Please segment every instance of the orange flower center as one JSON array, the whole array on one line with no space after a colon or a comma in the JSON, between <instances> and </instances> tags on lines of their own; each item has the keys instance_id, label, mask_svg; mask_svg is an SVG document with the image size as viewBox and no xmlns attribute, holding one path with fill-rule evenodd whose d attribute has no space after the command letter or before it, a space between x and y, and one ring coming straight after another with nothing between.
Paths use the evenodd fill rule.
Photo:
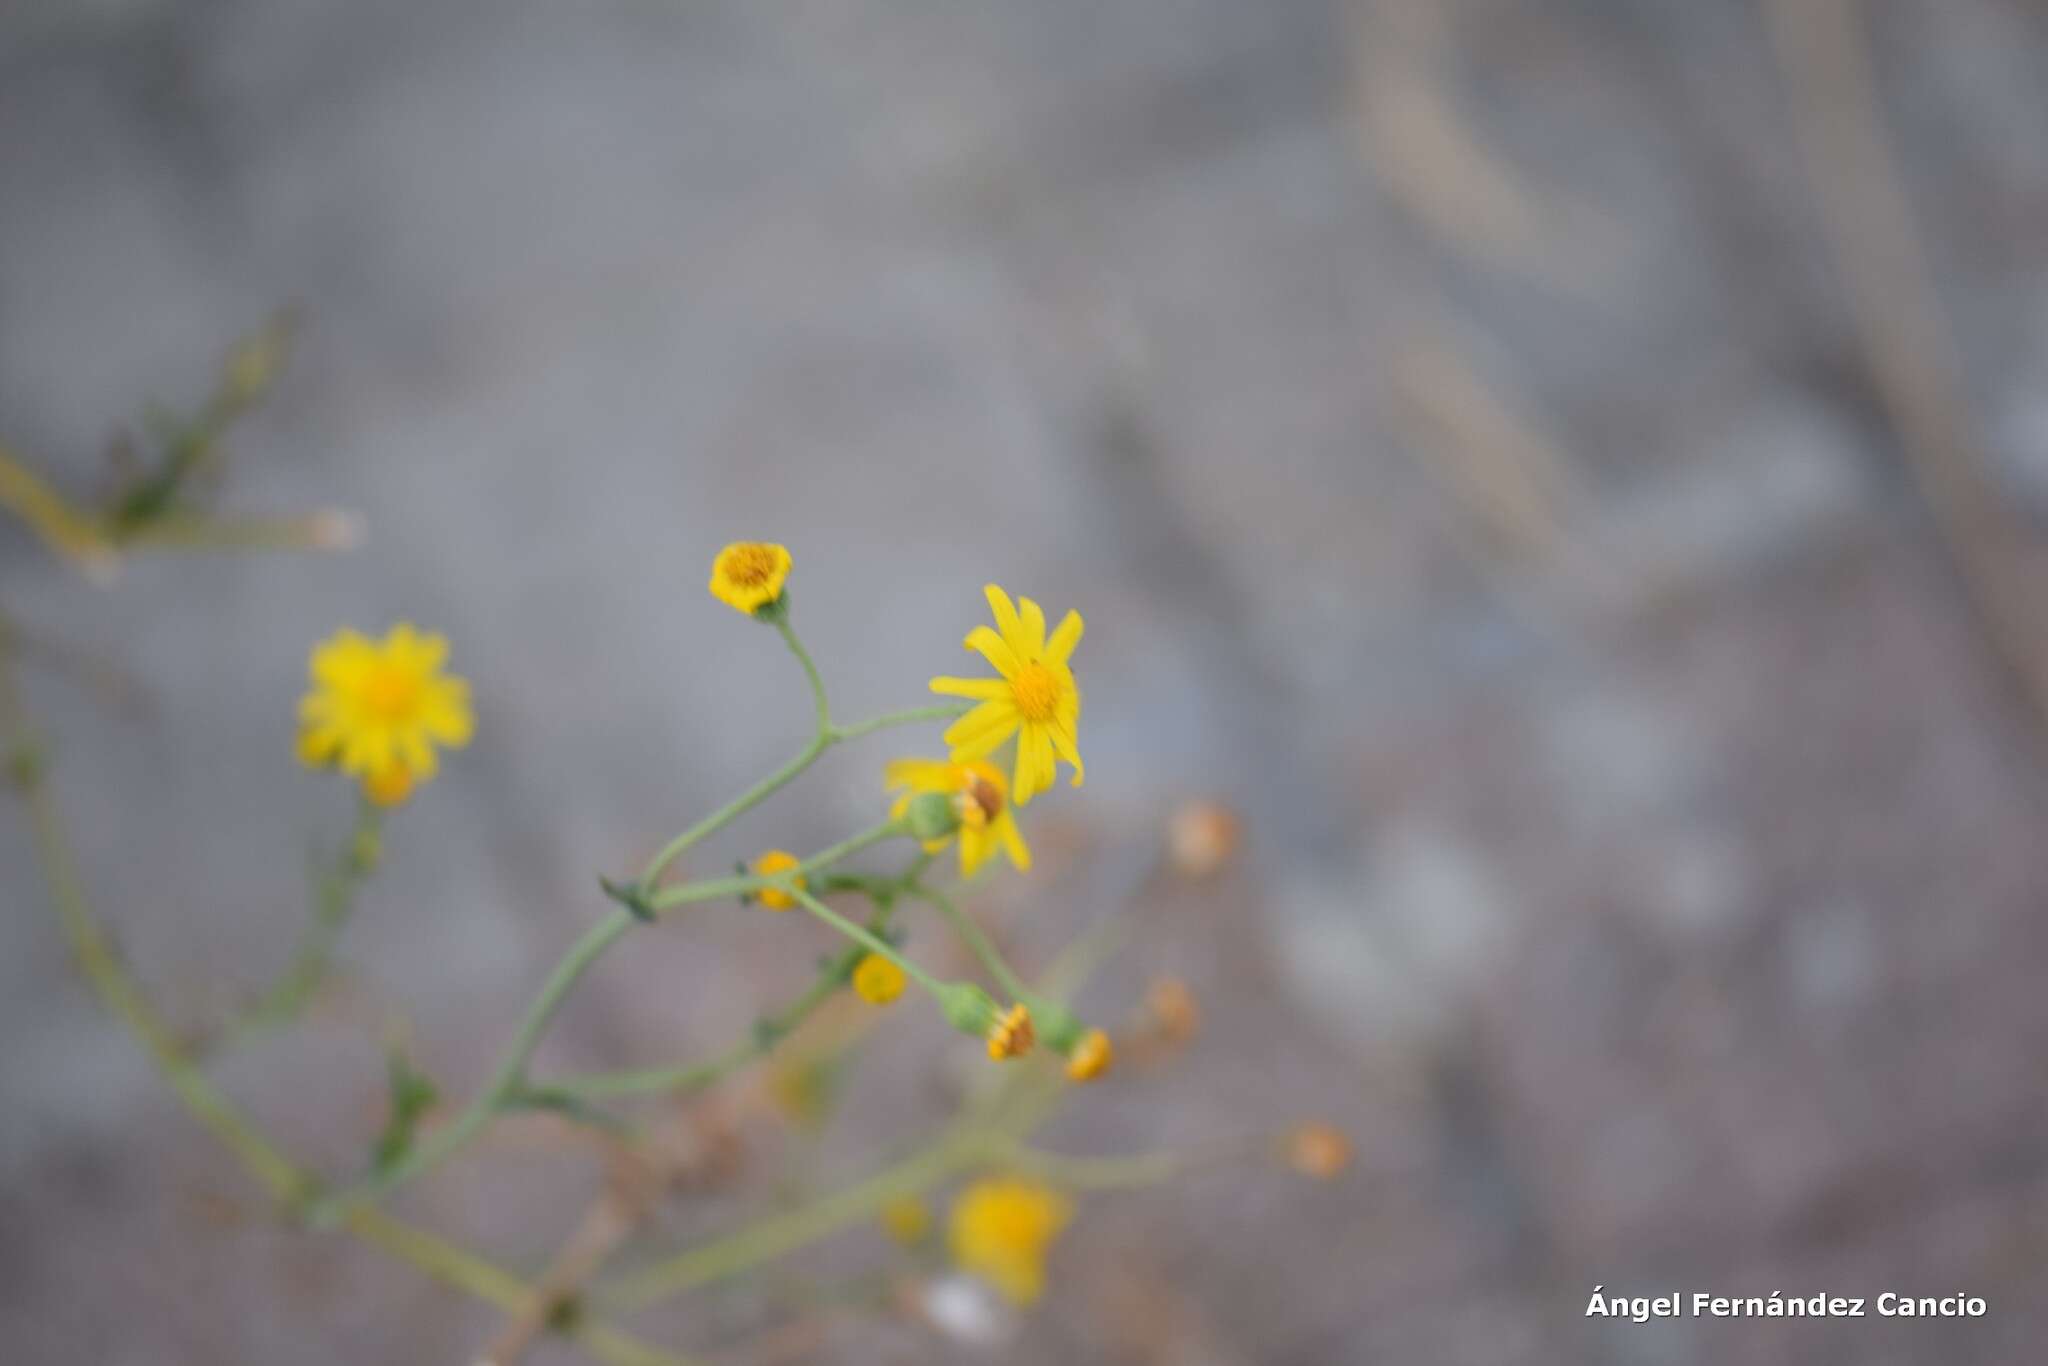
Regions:
<instances>
[{"instance_id":1,"label":"orange flower center","mask_svg":"<svg viewBox=\"0 0 2048 1366\"><path fill-rule=\"evenodd\" d=\"M421 692L421 680L412 672L381 665L370 671L363 684L362 699L367 709L388 721L408 717L415 708Z\"/></svg>"},{"instance_id":2,"label":"orange flower center","mask_svg":"<svg viewBox=\"0 0 2048 1366\"><path fill-rule=\"evenodd\" d=\"M773 576L777 562L773 553L763 545L743 545L734 548L726 555L722 568L725 577L737 586L748 588L764 587Z\"/></svg>"},{"instance_id":3,"label":"orange flower center","mask_svg":"<svg viewBox=\"0 0 2048 1366\"><path fill-rule=\"evenodd\" d=\"M1060 692L1056 676L1051 668L1039 662L1028 662L1021 666L1012 682L1015 704L1025 720L1040 723L1051 722L1056 715Z\"/></svg>"}]
</instances>

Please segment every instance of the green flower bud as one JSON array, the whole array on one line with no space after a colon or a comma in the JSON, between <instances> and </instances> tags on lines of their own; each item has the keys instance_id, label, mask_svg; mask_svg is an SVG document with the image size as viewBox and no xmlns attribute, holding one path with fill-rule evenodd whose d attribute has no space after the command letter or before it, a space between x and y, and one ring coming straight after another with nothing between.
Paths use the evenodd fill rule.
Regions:
<instances>
[{"instance_id":1,"label":"green flower bud","mask_svg":"<svg viewBox=\"0 0 2048 1366\"><path fill-rule=\"evenodd\" d=\"M1035 1020L1038 1035L1049 1047L1063 1055L1069 1054L1086 1032L1086 1026L1075 1014L1062 1005L1033 996L1024 999Z\"/></svg>"},{"instance_id":2,"label":"green flower bud","mask_svg":"<svg viewBox=\"0 0 2048 1366\"><path fill-rule=\"evenodd\" d=\"M959 813L951 794L939 792L927 792L916 796L910 803L905 816L906 823L911 834L918 839L928 841L943 838L953 833L960 824Z\"/></svg>"},{"instance_id":3,"label":"green flower bud","mask_svg":"<svg viewBox=\"0 0 2048 1366\"><path fill-rule=\"evenodd\" d=\"M970 982L958 982L944 985L939 992L939 1004L949 1023L960 1032L979 1038L985 1036L992 1027L1000 1014L997 1004L983 988Z\"/></svg>"}]
</instances>

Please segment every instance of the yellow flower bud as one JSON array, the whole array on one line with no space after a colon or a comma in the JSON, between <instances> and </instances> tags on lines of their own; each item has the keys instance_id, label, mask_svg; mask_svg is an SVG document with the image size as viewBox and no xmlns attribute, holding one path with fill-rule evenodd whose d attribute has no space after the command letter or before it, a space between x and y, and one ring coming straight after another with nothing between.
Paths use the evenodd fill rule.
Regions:
<instances>
[{"instance_id":1,"label":"yellow flower bud","mask_svg":"<svg viewBox=\"0 0 2048 1366\"><path fill-rule=\"evenodd\" d=\"M1069 1056L1066 1070L1069 1078L1077 1082L1085 1082L1097 1079L1108 1071L1114 1058L1110 1038L1101 1029L1091 1029L1081 1039Z\"/></svg>"},{"instance_id":2,"label":"yellow flower bud","mask_svg":"<svg viewBox=\"0 0 2048 1366\"><path fill-rule=\"evenodd\" d=\"M768 877L789 872L801 866L800 860L786 851L772 848L755 859L750 867L750 873L757 877ZM763 887L755 894L761 905L770 910L781 911L792 908L797 902L789 893L777 887ZM800 875L792 879L794 887L802 889L806 886L805 879Z\"/></svg>"},{"instance_id":3,"label":"yellow flower bud","mask_svg":"<svg viewBox=\"0 0 2048 1366\"><path fill-rule=\"evenodd\" d=\"M864 1000L876 1006L886 1005L899 997L905 988L907 979L902 969L895 963L879 954L869 953L857 965L852 975L852 988Z\"/></svg>"}]
</instances>

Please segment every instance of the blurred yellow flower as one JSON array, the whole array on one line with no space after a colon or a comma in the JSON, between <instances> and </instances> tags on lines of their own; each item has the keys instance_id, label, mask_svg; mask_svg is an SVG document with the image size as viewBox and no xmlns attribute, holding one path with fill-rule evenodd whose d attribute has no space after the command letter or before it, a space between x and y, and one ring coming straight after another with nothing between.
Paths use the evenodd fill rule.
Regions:
<instances>
[{"instance_id":1,"label":"blurred yellow flower","mask_svg":"<svg viewBox=\"0 0 2048 1366\"><path fill-rule=\"evenodd\" d=\"M789 872L801 866L801 860L786 851L772 848L760 855L749 867L749 874L758 877L766 877ZM763 887L755 894L760 904L770 910L779 911L790 909L797 903L787 891L773 887ZM803 889L806 885L805 878L798 876L791 880L796 888Z\"/></svg>"},{"instance_id":2,"label":"blurred yellow flower","mask_svg":"<svg viewBox=\"0 0 2048 1366\"><path fill-rule=\"evenodd\" d=\"M793 562L790 553L782 544L739 542L725 546L715 559L708 589L714 597L749 615L780 598Z\"/></svg>"},{"instance_id":3,"label":"blurred yellow flower","mask_svg":"<svg viewBox=\"0 0 2048 1366\"><path fill-rule=\"evenodd\" d=\"M449 649L446 638L401 621L379 642L347 628L314 646L309 659L310 689L298 706L297 756L310 767L335 767L358 780L370 801L387 806L402 802L417 784L430 780L437 771L436 746L458 749L470 741L474 726L467 680L441 672Z\"/></svg>"},{"instance_id":4,"label":"blurred yellow flower","mask_svg":"<svg viewBox=\"0 0 2048 1366\"><path fill-rule=\"evenodd\" d=\"M1031 854L1017 826L1007 796L1007 785L1000 770L983 759L964 763L912 758L892 760L885 766L885 782L890 789L905 789L892 808L892 818L903 819L915 795L935 792L951 797L959 819L958 834L962 877L970 877L1000 847L1019 871L1031 868ZM933 852L944 846L943 839L924 842L926 851Z\"/></svg>"},{"instance_id":5,"label":"blurred yellow flower","mask_svg":"<svg viewBox=\"0 0 2048 1366\"><path fill-rule=\"evenodd\" d=\"M852 987L863 1000L878 1006L887 1004L899 997L905 988L907 979L903 971L897 964L878 954L870 953L860 960L852 975Z\"/></svg>"},{"instance_id":6,"label":"blurred yellow flower","mask_svg":"<svg viewBox=\"0 0 2048 1366\"><path fill-rule=\"evenodd\" d=\"M992 1179L975 1182L957 1197L950 1212L949 1229L952 1257L962 1269L982 1278L1015 1304L1027 1305L1036 1301L1044 1290L1046 1252L1072 1217L1071 1203L1054 1189L1020 1179Z\"/></svg>"},{"instance_id":7,"label":"blurred yellow flower","mask_svg":"<svg viewBox=\"0 0 2048 1366\"><path fill-rule=\"evenodd\" d=\"M1023 1056L1031 1050L1037 1040L1029 1009L1023 1003L1016 1003L997 1019L987 1034L988 1054L993 1061L1003 1061Z\"/></svg>"},{"instance_id":8,"label":"blurred yellow flower","mask_svg":"<svg viewBox=\"0 0 2048 1366\"><path fill-rule=\"evenodd\" d=\"M1113 1049L1109 1037L1101 1029L1090 1029L1081 1039L1069 1056L1066 1070L1070 1079L1080 1082L1093 1081L1108 1071L1113 1060Z\"/></svg>"},{"instance_id":9,"label":"blurred yellow flower","mask_svg":"<svg viewBox=\"0 0 2048 1366\"><path fill-rule=\"evenodd\" d=\"M1076 739L1081 696L1068 662L1085 629L1079 613L1070 610L1048 638L1043 610L1028 596L1014 606L1002 588L990 583L984 590L997 627L978 626L965 637L965 646L980 653L1001 676L997 679L934 677L929 685L933 693L974 699L979 703L944 733L955 762L984 758L1014 734L1017 738L1012 799L1020 807L1055 781L1057 760L1073 767L1073 785L1080 785L1085 774Z\"/></svg>"}]
</instances>

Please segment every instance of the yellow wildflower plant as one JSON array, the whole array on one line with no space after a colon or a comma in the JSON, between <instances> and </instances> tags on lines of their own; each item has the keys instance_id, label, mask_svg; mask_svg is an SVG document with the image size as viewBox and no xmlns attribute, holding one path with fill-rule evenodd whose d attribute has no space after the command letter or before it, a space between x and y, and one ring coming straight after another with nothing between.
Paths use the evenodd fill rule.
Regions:
<instances>
[{"instance_id":1,"label":"yellow wildflower plant","mask_svg":"<svg viewBox=\"0 0 2048 1366\"><path fill-rule=\"evenodd\" d=\"M1044 1291L1046 1258L1050 1247L1072 1218L1072 1204L1059 1192L1034 1182L1013 1178L980 1180L966 1188L955 1200L949 1216L949 1240L953 1259L962 1269L982 1279L1015 1304L1028 1305L1038 1300Z\"/></svg>"},{"instance_id":2,"label":"yellow wildflower plant","mask_svg":"<svg viewBox=\"0 0 2048 1366\"><path fill-rule=\"evenodd\" d=\"M901 995L907 984L906 975L899 966L879 954L870 953L861 959L853 971L851 983L855 993L868 1003L879 1006L889 1004Z\"/></svg>"},{"instance_id":3,"label":"yellow wildflower plant","mask_svg":"<svg viewBox=\"0 0 2048 1366\"><path fill-rule=\"evenodd\" d=\"M956 763L984 758L1014 735L1017 742L1011 798L1020 807L1054 782L1059 760L1074 768L1072 783L1080 786L1085 774L1078 748L1079 690L1068 662L1085 628L1080 614L1070 610L1048 637L1043 609L1027 596L1014 603L999 585L988 584L984 591L997 627L978 626L965 637L964 646L981 654L1001 677L994 679L933 677L928 686L935 693L975 700L978 704L943 734Z\"/></svg>"},{"instance_id":4,"label":"yellow wildflower plant","mask_svg":"<svg viewBox=\"0 0 2048 1366\"><path fill-rule=\"evenodd\" d=\"M474 726L468 681L443 671L448 649L446 638L401 621L379 641L347 628L317 644L308 657L310 689L299 704L297 750L300 761L317 768L333 767L358 780L367 799L380 806L397 805L438 771L437 747L458 749L470 742Z\"/></svg>"},{"instance_id":5,"label":"yellow wildflower plant","mask_svg":"<svg viewBox=\"0 0 2048 1366\"><path fill-rule=\"evenodd\" d=\"M792 557L787 548L779 544L755 542L736 542L723 548L716 557L708 587L713 596L744 613L754 614L764 607L779 601L792 566Z\"/></svg>"},{"instance_id":6,"label":"yellow wildflower plant","mask_svg":"<svg viewBox=\"0 0 2048 1366\"><path fill-rule=\"evenodd\" d=\"M904 757L886 764L885 782L890 789L904 789L892 808L892 819L903 819L916 795L935 792L952 798L957 817L961 875L969 878L1000 848L1020 872L1031 867L1031 854L1016 824L1001 770L985 760L958 762ZM943 838L924 842L926 852L936 852L945 842Z\"/></svg>"},{"instance_id":7,"label":"yellow wildflower plant","mask_svg":"<svg viewBox=\"0 0 2048 1366\"><path fill-rule=\"evenodd\" d=\"M1036 1043L1036 1034L1029 1009L1023 1003L1016 1003L998 1018L987 1033L988 1056L994 1061L1003 1061L1020 1057L1028 1053Z\"/></svg>"},{"instance_id":8,"label":"yellow wildflower plant","mask_svg":"<svg viewBox=\"0 0 2048 1366\"><path fill-rule=\"evenodd\" d=\"M781 849L772 849L763 853L753 861L748 870L752 876L767 877L789 872L800 867L802 862L794 855ZM770 910L777 911L789 910L797 901L787 892L777 887L764 887L755 894L761 905ZM799 875L792 880L794 886L800 889L806 887L805 879Z\"/></svg>"}]
</instances>

